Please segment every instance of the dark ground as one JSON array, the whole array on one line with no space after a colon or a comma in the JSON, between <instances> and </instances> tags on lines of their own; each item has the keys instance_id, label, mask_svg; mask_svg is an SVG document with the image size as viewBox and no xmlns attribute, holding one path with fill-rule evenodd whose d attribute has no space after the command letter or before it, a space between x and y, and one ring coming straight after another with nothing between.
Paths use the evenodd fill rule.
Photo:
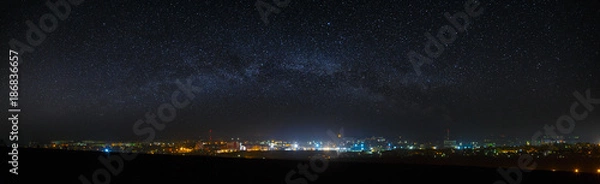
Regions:
<instances>
[{"instance_id":1,"label":"dark ground","mask_svg":"<svg viewBox=\"0 0 600 184\"><path fill-rule=\"evenodd\" d=\"M285 183L286 174L293 170L298 172L297 165L301 163L308 164L310 161L288 160L225 158L197 156L148 155L139 155L131 161L124 161L123 170L115 176L111 175L109 183L115 184L120 183L231 183ZM353 163L330 160L325 172L319 173L312 172L317 178L313 181L304 180L308 183L367 183L371 184L380 183L487 183L491 184L502 179L496 168L453 166L418 165L410 164ZM98 169L105 169L104 165L98 160L98 156L106 156L106 153L37 149L21 149L19 151L19 175L16 177L8 172L10 166L6 163L1 183L8 183L78 183L82 183L78 178L81 174L92 181L92 174ZM590 173L556 172L536 170L522 175L522 183L600 183L600 174ZM5 164L10 157L6 154L11 150L0 148L5 155L2 160ZM290 179L297 182L289 182L289 184L296 183L300 184L299 175L296 174ZM116 154L112 154L110 158L117 158ZM99 181L104 181L101 176ZM116 162L112 163L117 166Z\"/></svg>"}]
</instances>

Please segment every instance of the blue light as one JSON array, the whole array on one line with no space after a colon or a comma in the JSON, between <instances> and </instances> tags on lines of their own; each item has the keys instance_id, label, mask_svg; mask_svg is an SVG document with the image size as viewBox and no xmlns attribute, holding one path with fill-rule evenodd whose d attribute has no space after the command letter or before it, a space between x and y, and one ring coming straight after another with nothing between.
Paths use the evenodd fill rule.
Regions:
<instances>
[{"instance_id":1,"label":"blue light","mask_svg":"<svg viewBox=\"0 0 600 184\"><path fill-rule=\"evenodd\" d=\"M105 147L104 152L108 152L107 153L110 151L107 147L106 149Z\"/></svg>"}]
</instances>

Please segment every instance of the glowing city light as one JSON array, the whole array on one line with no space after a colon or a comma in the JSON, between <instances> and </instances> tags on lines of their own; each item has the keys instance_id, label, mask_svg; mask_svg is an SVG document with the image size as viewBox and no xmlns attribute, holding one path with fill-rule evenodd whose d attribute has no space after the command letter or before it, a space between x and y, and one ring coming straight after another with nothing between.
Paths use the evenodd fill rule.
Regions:
<instances>
[{"instance_id":1,"label":"glowing city light","mask_svg":"<svg viewBox=\"0 0 600 184\"><path fill-rule=\"evenodd\" d=\"M575 169L575 173L579 173L579 169Z\"/></svg>"}]
</instances>

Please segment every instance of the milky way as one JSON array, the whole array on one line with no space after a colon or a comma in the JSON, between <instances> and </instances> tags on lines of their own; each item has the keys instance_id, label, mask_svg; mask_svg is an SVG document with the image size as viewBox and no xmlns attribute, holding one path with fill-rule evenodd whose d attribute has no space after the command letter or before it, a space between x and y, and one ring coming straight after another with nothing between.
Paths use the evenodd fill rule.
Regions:
<instances>
[{"instance_id":1,"label":"milky way","mask_svg":"<svg viewBox=\"0 0 600 184\"><path fill-rule=\"evenodd\" d=\"M357 135L425 135L436 139L448 126L465 136L496 134L510 134L527 135L568 111L573 92L591 88L594 95L599 96L600 5L599 1L553 2L503 2L481 1L482 14L474 18L466 31L457 34L455 42L445 46L444 52L431 63L421 66L422 73L418 76L406 56L411 50L424 54L425 33L435 34L443 25L451 25L442 14L464 11L463 1L450 2L442 1L373 2L369 1L293 1L279 13L269 15L269 25L262 21L253 1L180 1L174 2L88 1L73 7L70 16L60 24L34 52L24 54L22 69L22 100L25 119L29 121L23 129L30 134L31 139L134 139L131 129L132 124L147 112L170 100L170 94L177 89L174 81L190 78L202 89L190 106L180 111L177 117L161 134L165 138L203 136L210 128L224 136L237 135L247 136L260 135L284 136L325 135L326 130L344 126L348 132ZM41 15L51 11L41 2L13 2L2 8L5 17L13 17L1 23L11 28L2 35L25 41L26 20L38 20ZM596 114L590 121L599 121Z\"/></svg>"}]
</instances>

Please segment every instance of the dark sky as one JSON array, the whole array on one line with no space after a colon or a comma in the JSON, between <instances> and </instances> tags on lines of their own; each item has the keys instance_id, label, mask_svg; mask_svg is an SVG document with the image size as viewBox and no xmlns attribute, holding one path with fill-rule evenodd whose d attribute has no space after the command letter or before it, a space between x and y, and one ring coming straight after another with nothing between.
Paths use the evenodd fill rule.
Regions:
<instances>
[{"instance_id":1,"label":"dark sky","mask_svg":"<svg viewBox=\"0 0 600 184\"><path fill-rule=\"evenodd\" d=\"M188 107L178 109L174 121L165 124L165 129L156 133L158 139L169 139L206 137L210 128L215 136L303 138L326 135L326 131L344 127L347 134L355 136L383 135L435 139L441 139L448 126L454 135L469 138L495 134L530 136L545 125L553 125L558 117L567 113L575 99L573 92L591 89L592 97L600 97L600 1L480 1L483 12L472 20L466 31L457 33L456 38L432 63L423 65L419 76L406 56L411 50L423 55L428 32L435 36L441 27L450 24L442 13L464 12L464 1L294 1L268 17L269 25L262 21L253 1L87 1L77 6L71 5L71 14L64 20L58 20L58 25L34 51L22 54L20 87L22 112L21 135L24 140L85 139L112 140L142 140L132 132L132 125L147 112L155 113L160 104L171 101L171 94L178 89L174 81L190 79L201 89ZM52 11L41 1L20 1L12 0L1 5L3 48L8 49L11 38L26 43L27 20L32 20L37 26L41 16ZM600 141L600 110L595 110L584 121L578 122L572 135L582 135ZM4 124L0 130L8 133L9 126ZM2 73L2 80L7 81L7 73Z\"/></svg>"}]
</instances>

